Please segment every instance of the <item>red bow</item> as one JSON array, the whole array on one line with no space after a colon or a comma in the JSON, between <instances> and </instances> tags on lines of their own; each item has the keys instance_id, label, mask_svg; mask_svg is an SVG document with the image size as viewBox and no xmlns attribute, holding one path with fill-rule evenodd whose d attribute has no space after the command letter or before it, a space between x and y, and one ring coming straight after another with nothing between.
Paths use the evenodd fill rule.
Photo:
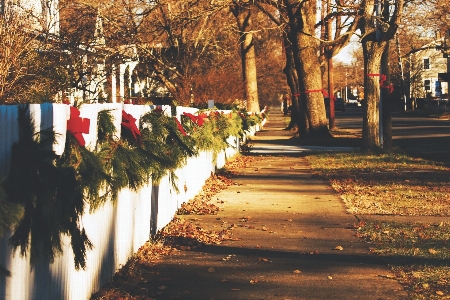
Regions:
<instances>
[{"instance_id":1,"label":"red bow","mask_svg":"<svg viewBox=\"0 0 450 300\"><path fill-rule=\"evenodd\" d=\"M122 121L121 125L129 130L132 134L134 138L138 143L140 146L142 143L142 141L140 132L136 125L136 120L132 115L127 113L123 110L122 111Z\"/></svg>"},{"instance_id":2,"label":"red bow","mask_svg":"<svg viewBox=\"0 0 450 300\"><path fill-rule=\"evenodd\" d=\"M381 88L385 88L389 89L389 91L391 94L394 90L394 88L392 84L387 85L386 86L384 82L386 81L386 76L385 74L381 74L380 82L380 86Z\"/></svg>"},{"instance_id":3,"label":"red bow","mask_svg":"<svg viewBox=\"0 0 450 300\"><path fill-rule=\"evenodd\" d=\"M80 111L75 107L71 106L70 109L70 118L67 122L67 129L75 138L80 145L80 146L84 147L85 145L85 141L83 136L82 133L88 134L89 132L90 123L90 119L80 117Z\"/></svg>"},{"instance_id":4,"label":"red bow","mask_svg":"<svg viewBox=\"0 0 450 300\"><path fill-rule=\"evenodd\" d=\"M175 117L174 117L176 121L178 129L179 129L181 133L185 136L187 136L187 134L182 126L182 125L179 120Z\"/></svg>"},{"instance_id":5,"label":"red bow","mask_svg":"<svg viewBox=\"0 0 450 300\"><path fill-rule=\"evenodd\" d=\"M384 83L386 80L386 75L384 74L368 74L366 75L371 77L380 76L380 86L381 88L385 88L389 89L389 91L391 94L394 90L394 86L392 84L386 85Z\"/></svg>"},{"instance_id":6,"label":"red bow","mask_svg":"<svg viewBox=\"0 0 450 300\"><path fill-rule=\"evenodd\" d=\"M194 114L184 112L183 115L184 115L190 118L192 122L193 122L199 126L202 126L204 123L204 119L208 117L207 116L206 114L199 114L198 116L192 115Z\"/></svg>"}]
</instances>

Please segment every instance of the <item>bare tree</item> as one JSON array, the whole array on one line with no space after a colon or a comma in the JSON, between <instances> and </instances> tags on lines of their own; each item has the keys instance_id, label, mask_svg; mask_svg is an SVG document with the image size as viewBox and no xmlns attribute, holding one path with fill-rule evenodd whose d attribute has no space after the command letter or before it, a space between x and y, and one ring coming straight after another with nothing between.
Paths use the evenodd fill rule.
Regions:
<instances>
[{"instance_id":1,"label":"bare tree","mask_svg":"<svg viewBox=\"0 0 450 300\"><path fill-rule=\"evenodd\" d=\"M400 23L403 10L404 0L395 1L391 11L383 15L382 8L391 9L390 5L383 5L384 2L372 0L367 0L362 2L361 18L359 27L362 35L361 39L363 48L364 62L364 105L363 128L363 147L367 149L377 148L381 146L380 133L380 82L384 80L381 73L381 58L389 40L393 38Z\"/></svg>"},{"instance_id":2,"label":"bare tree","mask_svg":"<svg viewBox=\"0 0 450 300\"><path fill-rule=\"evenodd\" d=\"M247 102L247 111L256 111L260 111L258 98L257 77L256 62L255 45L252 30L252 14L251 5L249 5L248 1L234 1L230 7L230 10L236 19L240 37L239 40L241 51L243 81L245 86L245 98Z\"/></svg>"},{"instance_id":3,"label":"bare tree","mask_svg":"<svg viewBox=\"0 0 450 300\"><path fill-rule=\"evenodd\" d=\"M65 81L66 74L64 70L57 65L58 54L52 51L47 44L50 38L47 29L35 25L37 18L30 10L13 9L5 9L0 17L0 103L37 102L52 101L61 83Z\"/></svg>"}]
</instances>

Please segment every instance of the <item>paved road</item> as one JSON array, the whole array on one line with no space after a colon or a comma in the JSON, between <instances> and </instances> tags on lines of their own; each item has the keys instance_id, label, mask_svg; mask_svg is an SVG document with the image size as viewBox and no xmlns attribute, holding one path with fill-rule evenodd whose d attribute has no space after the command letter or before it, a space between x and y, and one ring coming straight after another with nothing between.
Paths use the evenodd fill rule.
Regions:
<instances>
[{"instance_id":1,"label":"paved road","mask_svg":"<svg viewBox=\"0 0 450 300\"><path fill-rule=\"evenodd\" d=\"M439 161L450 163L450 120L425 117L418 117L411 114L400 112L392 114L393 134L393 145L408 153ZM357 132L362 132L362 117L363 109L360 107L347 106L346 112L336 112L336 124L338 128L343 129L355 130Z\"/></svg>"}]
</instances>

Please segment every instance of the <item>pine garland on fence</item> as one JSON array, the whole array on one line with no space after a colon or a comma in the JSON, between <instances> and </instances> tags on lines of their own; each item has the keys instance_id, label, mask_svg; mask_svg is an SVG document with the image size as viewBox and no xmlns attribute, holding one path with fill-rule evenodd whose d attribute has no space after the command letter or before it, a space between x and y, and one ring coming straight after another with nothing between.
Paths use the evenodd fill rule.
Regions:
<instances>
[{"instance_id":1,"label":"pine garland on fence","mask_svg":"<svg viewBox=\"0 0 450 300\"><path fill-rule=\"evenodd\" d=\"M122 116L128 118L127 123L123 123L119 140L110 110L99 111L97 122L98 138L95 151L90 151L80 145L76 138L68 131L63 155L57 156L51 149L56 137L52 130L46 130L33 135L30 116L26 107L22 106L19 111L19 142L14 145L11 170L4 184L4 192L0 189L0 235L16 224L13 234L9 241L13 249L20 248L22 256L30 250L30 260L33 265L39 258L52 262L54 257L62 252L62 234L70 236L76 269L84 269L86 265L86 251L93 246L79 222L87 202L92 212L108 200L115 200L120 189L127 188L137 190L152 179L153 185L157 185L167 173L177 191L175 170L185 165L188 157L195 155L204 150L211 151L216 155L229 146L226 139L230 136L242 136L249 127L260 121L260 116L250 116L245 112L233 112L226 114L213 111L200 113L195 123L192 118L184 116L180 124L175 118L166 116L161 110L154 110L141 117L139 127L135 127L134 118L124 112ZM0 272L6 272L0 265Z\"/></svg>"},{"instance_id":2,"label":"pine garland on fence","mask_svg":"<svg viewBox=\"0 0 450 300\"><path fill-rule=\"evenodd\" d=\"M55 134L51 131L44 131L35 135L32 130L30 117L27 113L27 108L22 106L19 110L19 127L20 135L19 142L14 144L11 170L5 184L5 191L10 201L23 207L24 211L23 217L19 220L9 241L13 249L20 248L21 254L25 256L29 249L32 266L40 258L51 262L56 255L62 252L62 234L70 235L76 268L85 268L86 250L90 249L92 245L85 233L84 229L80 227L79 221L84 209L84 198L79 179L74 168L58 166L58 158L52 150Z\"/></svg>"},{"instance_id":3,"label":"pine garland on fence","mask_svg":"<svg viewBox=\"0 0 450 300\"><path fill-rule=\"evenodd\" d=\"M111 175L106 169L103 161L98 153L90 151L84 147L80 146L74 137L67 131L65 150L58 162L59 167L73 169L80 188L85 198L89 204L90 211L94 210L100 206L109 199L109 196L107 187L111 186L113 180Z\"/></svg>"},{"instance_id":4,"label":"pine garland on fence","mask_svg":"<svg viewBox=\"0 0 450 300\"><path fill-rule=\"evenodd\" d=\"M158 184L161 179L169 172L172 179L175 179L174 171L183 166L186 162L187 157L197 154L195 147L195 140L189 136L184 136L178 128L178 125L174 118L169 117L159 110L155 110L142 116L141 121L141 133L143 141L143 151L150 157L154 157L152 168L152 179L154 184Z\"/></svg>"}]
</instances>

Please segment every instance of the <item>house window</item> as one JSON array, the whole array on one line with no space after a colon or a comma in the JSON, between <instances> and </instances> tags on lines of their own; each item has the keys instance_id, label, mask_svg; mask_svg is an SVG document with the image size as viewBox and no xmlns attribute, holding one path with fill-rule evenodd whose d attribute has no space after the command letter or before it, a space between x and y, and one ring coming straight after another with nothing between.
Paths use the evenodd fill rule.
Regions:
<instances>
[{"instance_id":1,"label":"house window","mask_svg":"<svg viewBox=\"0 0 450 300\"><path fill-rule=\"evenodd\" d=\"M424 58L423 61L423 67L425 70L429 70L430 68L430 59L428 58Z\"/></svg>"},{"instance_id":2,"label":"house window","mask_svg":"<svg viewBox=\"0 0 450 300\"><path fill-rule=\"evenodd\" d=\"M429 91L431 88L431 84L430 80L424 80L424 87L426 91Z\"/></svg>"},{"instance_id":3,"label":"house window","mask_svg":"<svg viewBox=\"0 0 450 300\"><path fill-rule=\"evenodd\" d=\"M437 97L441 97L442 95L442 86L440 81L436 81L435 84L435 96Z\"/></svg>"}]
</instances>

